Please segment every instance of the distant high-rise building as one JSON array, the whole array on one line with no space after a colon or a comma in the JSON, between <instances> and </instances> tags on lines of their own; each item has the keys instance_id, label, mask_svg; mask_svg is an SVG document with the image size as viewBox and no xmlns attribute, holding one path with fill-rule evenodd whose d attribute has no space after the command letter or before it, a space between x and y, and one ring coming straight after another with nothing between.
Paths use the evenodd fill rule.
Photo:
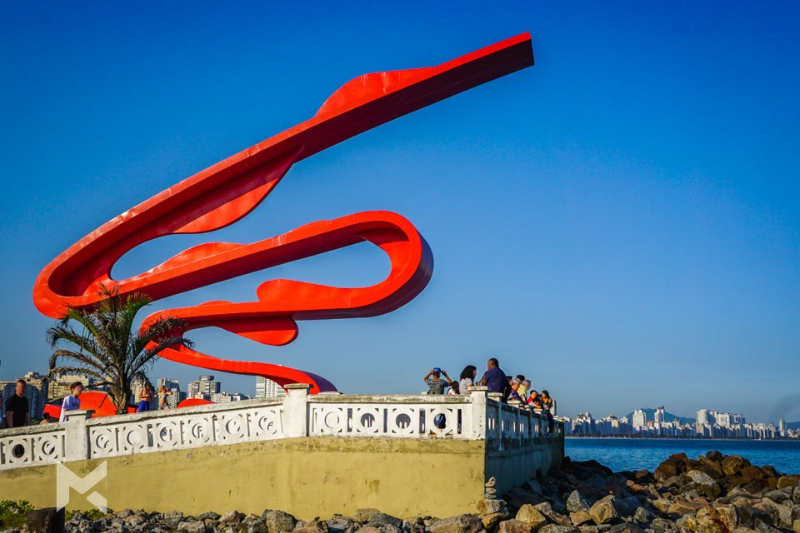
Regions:
<instances>
[{"instance_id":1,"label":"distant high-rise building","mask_svg":"<svg viewBox=\"0 0 800 533\"><path fill-rule=\"evenodd\" d=\"M99 385L96 379L80 373L73 374L63 374L50 379L48 390L48 401L55 401L60 400L71 393L70 385L77 382L83 383L84 391L107 391L108 387L104 385Z\"/></svg>"},{"instance_id":2,"label":"distant high-rise building","mask_svg":"<svg viewBox=\"0 0 800 533\"><path fill-rule=\"evenodd\" d=\"M241 393L228 393L223 391L218 393L212 393L209 398L213 403L226 403L247 400L251 398Z\"/></svg>"},{"instance_id":3,"label":"distant high-rise building","mask_svg":"<svg viewBox=\"0 0 800 533\"><path fill-rule=\"evenodd\" d=\"M782 433L786 431L786 422L784 418L782 418L779 420L778 427L779 431Z\"/></svg>"},{"instance_id":4,"label":"distant high-rise building","mask_svg":"<svg viewBox=\"0 0 800 533\"><path fill-rule=\"evenodd\" d=\"M646 426L647 422L647 419L645 411L641 409L638 409L634 411L632 419L632 424L634 428L640 428Z\"/></svg>"},{"instance_id":5,"label":"distant high-rise building","mask_svg":"<svg viewBox=\"0 0 800 533\"><path fill-rule=\"evenodd\" d=\"M255 398L265 398L286 396L285 390L275 382L262 376L257 376L256 379Z\"/></svg>"},{"instance_id":6,"label":"distant high-rise building","mask_svg":"<svg viewBox=\"0 0 800 533\"><path fill-rule=\"evenodd\" d=\"M697 411L696 418L696 425L710 425L714 423L714 418L711 414L708 409L702 409Z\"/></svg>"},{"instance_id":7,"label":"distant high-rise building","mask_svg":"<svg viewBox=\"0 0 800 533\"><path fill-rule=\"evenodd\" d=\"M662 406L657 408L654 414L654 423L657 424L663 424L666 422L665 413L665 408Z\"/></svg>"},{"instance_id":8,"label":"distant high-rise building","mask_svg":"<svg viewBox=\"0 0 800 533\"><path fill-rule=\"evenodd\" d=\"M197 381L190 382L188 388L188 398L198 398L211 399L212 394L217 394L221 392L221 385L219 381L215 381L213 375L201 375Z\"/></svg>"}]
</instances>

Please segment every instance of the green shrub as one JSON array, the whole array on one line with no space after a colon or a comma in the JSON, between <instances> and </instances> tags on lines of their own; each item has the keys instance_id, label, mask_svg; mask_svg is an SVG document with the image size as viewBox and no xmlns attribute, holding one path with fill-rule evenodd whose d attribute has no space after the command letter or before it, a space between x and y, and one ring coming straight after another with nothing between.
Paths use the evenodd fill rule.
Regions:
<instances>
[{"instance_id":1,"label":"green shrub","mask_svg":"<svg viewBox=\"0 0 800 533\"><path fill-rule=\"evenodd\" d=\"M5 529L20 529L26 522L28 512L35 509L28 501L23 500L19 501L4 500L0 502L0 528Z\"/></svg>"},{"instance_id":2,"label":"green shrub","mask_svg":"<svg viewBox=\"0 0 800 533\"><path fill-rule=\"evenodd\" d=\"M85 511L66 511L65 516L65 520L68 521L72 519L75 515L79 513L83 519L92 521L101 519L106 517L106 514L96 508Z\"/></svg>"}]
</instances>

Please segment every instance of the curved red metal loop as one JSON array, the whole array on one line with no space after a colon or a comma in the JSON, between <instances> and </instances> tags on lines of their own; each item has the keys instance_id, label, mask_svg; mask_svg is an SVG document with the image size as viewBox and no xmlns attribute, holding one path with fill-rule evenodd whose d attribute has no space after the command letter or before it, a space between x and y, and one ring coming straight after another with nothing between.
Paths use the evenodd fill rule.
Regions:
<instances>
[{"instance_id":1,"label":"curved red metal loop","mask_svg":"<svg viewBox=\"0 0 800 533\"><path fill-rule=\"evenodd\" d=\"M82 308L98 303L102 286L116 286L122 296L139 290L156 300L267 268L363 242L372 242L389 256L392 270L385 280L371 287L340 288L288 280L271 280L259 285L256 302L213 302L155 313L146 319L142 327L162 315L182 318L189 329L217 327L268 345L284 345L297 338L297 320L378 316L404 305L422 291L432 275L433 261L431 250L414 226L400 215L383 211L363 212L329 221L313 222L282 235L250 244L206 243L181 252L155 268L130 278L116 281L111 278L112 267L125 253L145 242L165 235L209 232L227 226L247 215L270 193L294 163L360 133L458 93L533 64L530 36L527 32L435 67L367 74L350 81L330 96L313 118L226 159L156 195L98 228L58 256L39 274L34 287L34 304L43 314L56 318L63 315L66 305ZM183 347L162 352L164 358L208 369L265 376L281 384L310 383L312 393L335 389L330 382L313 374L277 365L220 359Z\"/></svg>"}]
</instances>

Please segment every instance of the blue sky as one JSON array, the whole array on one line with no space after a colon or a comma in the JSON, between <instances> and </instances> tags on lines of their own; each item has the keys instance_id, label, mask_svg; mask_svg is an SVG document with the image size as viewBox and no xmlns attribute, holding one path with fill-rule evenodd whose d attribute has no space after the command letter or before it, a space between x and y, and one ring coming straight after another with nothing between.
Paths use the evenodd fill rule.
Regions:
<instances>
[{"instance_id":1,"label":"blue sky","mask_svg":"<svg viewBox=\"0 0 800 533\"><path fill-rule=\"evenodd\" d=\"M800 392L800 99L800 5L793 3L566 3L524 1L492 6L482 2L333 3L298 7L260 2L93 4L10 2L0 5L0 130L2 277L0 376L9 379L30 369L45 371L48 354L43 332L53 322L35 311L30 293L37 273L61 251L109 219L185 177L305 119L340 85L361 73L433 65L524 31L532 33L536 66L462 94L371 131L299 163L256 211L235 225L212 234L163 238L134 249L113 271L118 278L140 273L190 245L208 241L254 242L309 222L364 210L391 209L410 219L431 244L437 265L430 285L416 300L388 316L366 319L302 322L296 343L272 349L215 329L191 332L201 352L285 364L323 374L347 392L419 393L426 370L440 365L456 376L464 365L497 356L506 371L525 374L559 400L561 413L625 414L636 407L664 405L673 413L691 416L698 407L742 412L751 420L767 419L780 399ZM158 301L153 310L216 300L248 301L261 281L280 276L345 286L375 283L388 273L388 261L377 250L361 245ZM151 375L193 379L201 370L160 361ZM253 392L253 378L220 375L226 390ZM785 416L800 420L800 407Z\"/></svg>"}]
</instances>

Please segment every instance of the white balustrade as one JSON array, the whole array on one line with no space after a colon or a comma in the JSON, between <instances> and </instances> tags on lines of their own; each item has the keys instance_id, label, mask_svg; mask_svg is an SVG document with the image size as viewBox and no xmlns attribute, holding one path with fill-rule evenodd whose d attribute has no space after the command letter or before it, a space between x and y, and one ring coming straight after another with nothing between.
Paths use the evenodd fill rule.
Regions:
<instances>
[{"instance_id":1,"label":"white balustrade","mask_svg":"<svg viewBox=\"0 0 800 533\"><path fill-rule=\"evenodd\" d=\"M380 397L362 396L341 396L332 401L327 398L309 400L309 436L342 436L410 438L448 437L462 439L473 439L472 406L469 396L384 396Z\"/></svg>"},{"instance_id":2,"label":"white balustrade","mask_svg":"<svg viewBox=\"0 0 800 533\"><path fill-rule=\"evenodd\" d=\"M418 439L438 439L445 438L486 441L494 450L528 445L547 435L547 418L523 405L502 403L496 394L487 394L486 387L471 387L469 395L445 396L352 395L324 394L308 396L308 385L289 385L284 399L262 399L91 419L91 411L75 411L68 413L68 422L0 431L0 470L86 459L99 459L126 455L298 437L364 437ZM550 438L559 438L563 434L560 425Z\"/></svg>"},{"instance_id":3,"label":"white balustrade","mask_svg":"<svg viewBox=\"0 0 800 533\"><path fill-rule=\"evenodd\" d=\"M65 457L65 429L62 424L60 427L33 426L29 428L12 429L0 432L0 468L15 468L51 464L63 461Z\"/></svg>"}]
</instances>

